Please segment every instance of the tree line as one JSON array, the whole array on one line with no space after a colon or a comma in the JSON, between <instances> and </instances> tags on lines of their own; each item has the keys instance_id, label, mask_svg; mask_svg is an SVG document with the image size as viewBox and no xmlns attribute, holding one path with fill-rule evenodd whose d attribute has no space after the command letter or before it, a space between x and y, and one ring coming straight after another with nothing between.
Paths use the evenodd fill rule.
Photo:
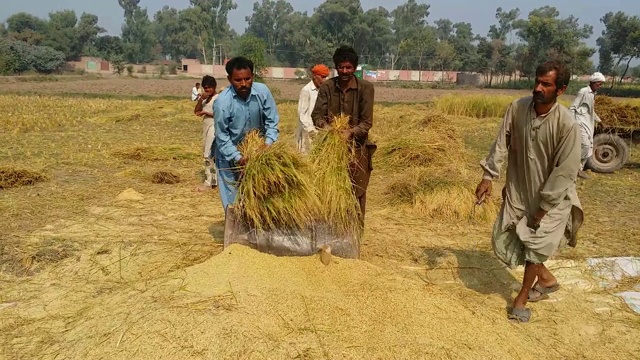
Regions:
<instances>
[{"instance_id":1,"label":"tree line","mask_svg":"<svg viewBox=\"0 0 640 360\"><path fill-rule=\"evenodd\" d=\"M364 10L359 0L325 0L310 14L298 11L286 0L262 0L254 3L252 12L245 17L247 27L241 36L228 25L228 13L238 8L235 0L191 0L188 8L178 9L166 6L152 15L139 5L140 0L118 0L124 19L120 36L108 35L98 24L98 15L84 13L79 16L72 10L53 12L45 20L26 13L12 14L0 28L0 71L4 73L20 73L29 68L37 71L48 72L65 61L74 60L83 55L101 57L112 61L147 64L164 58L178 62L182 58L198 58L205 64L220 63L227 57L241 55L252 57L258 68L266 66L306 67L319 62L330 63L333 50L342 43L352 45L371 69L441 70L478 72L484 75L489 85L494 79L519 73L522 77L531 78L538 63L549 58L559 59L568 64L574 74L587 74L596 69L590 58L599 52L599 70L608 75L640 75L640 68L631 68L632 61L640 57L640 17L622 12L605 14L601 19L605 29L597 40L597 49L589 46L584 42L593 35L593 24L581 24L575 16L562 17L556 7L546 6L535 9L525 15L517 8L507 10L499 7L495 13L495 22L486 35L475 33L470 23L461 22L455 23L448 19L432 19L429 5L409 0L393 9L381 7Z\"/></svg>"}]
</instances>

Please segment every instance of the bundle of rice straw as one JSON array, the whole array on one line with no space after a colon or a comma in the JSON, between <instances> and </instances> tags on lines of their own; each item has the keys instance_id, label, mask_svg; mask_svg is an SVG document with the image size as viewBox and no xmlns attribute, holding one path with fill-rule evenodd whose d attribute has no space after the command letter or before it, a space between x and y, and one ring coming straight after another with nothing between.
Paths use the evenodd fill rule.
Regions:
<instances>
[{"instance_id":1,"label":"bundle of rice straw","mask_svg":"<svg viewBox=\"0 0 640 360\"><path fill-rule=\"evenodd\" d=\"M632 129L630 130L640 129L640 106L636 106L619 102L614 102L610 97L600 95L596 97L595 107L595 111L601 119L603 126L608 127L622 129Z\"/></svg>"},{"instance_id":2,"label":"bundle of rice straw","mask_svg":"<svg viewBox=\"0 0 640 360\"><path fill-rule=\"evenodd\" d=\"M250 131L239 146L240 151L247 160L238 185L236 204L240 216L251 228L263 231L282 230L305 230L310 228L317 217L319 204L309 177L309 168L299 153L290 147L284 142L277 142L268 147L264 147L264 140L257 131Z\"/></svg>"},{"instance_id":3,"label":"bundle of rice straw","mask_svg":"<svg viewBox=\"0 0 640 360\"><path fill-rule=\"evenodd\" d=\"M349 166L355 155L355 145L344 140L341 133L349 127L349 116L342 114L333 118L331 126L325 129L321 129L314 140L310 158L314 172L314 183L321 205L320 212L322 220L327 224L334 235L361 236L362 230L359 220L360 210L358 201L354 193L349 171Z\"/></svg>"}]
</instances>

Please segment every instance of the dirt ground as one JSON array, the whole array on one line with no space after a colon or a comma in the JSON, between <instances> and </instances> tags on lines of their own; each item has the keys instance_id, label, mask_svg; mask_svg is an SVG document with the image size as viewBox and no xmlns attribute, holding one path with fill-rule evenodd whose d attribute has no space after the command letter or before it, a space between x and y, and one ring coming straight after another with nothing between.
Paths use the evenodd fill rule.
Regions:
<instances>
[{"instance_id":1,"label":"dirt ground","mask_svg":"<svg viewBox=\"0 0 640 360\"><path fill-rule=\"evenodd\" d=\"M506 269L493 256L490 243L491 223L425 218L408 206L391 205L385 193L390 181L405 173L381 166L387 138L375 156L361 260L338 260L325 268L316 257L301 259L274 258L234 249L223 252L224 218L218 192L200 193L192 191L201 181L201 121L191 115L191 101L28 97L0 95L4 111L0 116L0 165L35 170L47 175L47 181L0 191L0 316L0 359L63 358L110 359L152 358L323 359L478 359L631 359L640 354L640 319L615 293L639 284L637 279L604 291L584 264L588 257L640 256L640 228L636 217L640 208L640 151L634 146L628 166L612 175L597 174L578 185L586 216L577 248L564 250L549 265L564 286L547 301L533 304L533 323L522 325L508 323L505 311L518 287L522 272ZM76 92L173 96L188 93L193 80L145 80L113 79L77 82L3 83L0 91L31 93ZM448 118L464 137L465 161L456 166L469 169L467 182L474 183L481 178L477 163L487 150L499 126L498 119ZM423 119L426 105L377 105L373 137L383 139L389 124L397 124L405 117ZM293 141L296 117L295 103L280 103L282 141ZM168 170L180 178L177 184L153 184L152 174ZM441 93L433 90L407 90L404 102ZM382 89L391 102L400 89Z\"/></svg>"},{"instance_id":2,"label":"dirt ground","mask_svg":"<svg viewBox=\"0 0 640 360\"><path fill-rule=\"evenodd\" d=\"M61 94L65 93L80 94L108 94L124 96L144 96L177 97L189 98L192 88L198 79L135 79L124 77L116 77L110 76L97 80L78 80L72 77L65 80L36 82L7 81L0 83L0 92L10 92L26 94L41 93L52 93ZM446 90L394 88L380 85L376 85L376 102L426 102L435 96L446 94L468 94L472 92L489 94L526 95L527 91L507 90L479 89L472 90L464 89L450 89ZM297 100L301 89L306 82L294 81L268 81L267 83L274 93L275 97L282 100ZM228 85L227 79L218 79L220 87Z\"/></svg>"}]
</instances>

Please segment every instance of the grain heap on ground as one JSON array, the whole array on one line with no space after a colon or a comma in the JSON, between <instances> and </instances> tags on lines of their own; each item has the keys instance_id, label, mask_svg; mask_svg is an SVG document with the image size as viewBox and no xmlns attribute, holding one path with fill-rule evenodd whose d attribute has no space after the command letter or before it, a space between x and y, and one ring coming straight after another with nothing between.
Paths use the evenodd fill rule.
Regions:
<instances>
[{"instance_id":1,"label":"grain heap on ground","mask_svg":"<svg viewBox=\"0 0 640 360\"><path fill-rule=\"evenodd\" d=\"M16 326L3 328L11 338L9 354L47 354L46 358L138 358L171 359L202 358L210 359L251 358L289 359L294 358L323 359L421 359L425 358L486 359L529 358L532 353L540 353L540 342L548 340L548 322L515 327L507 322L500 301L460 287L433 286L417 279L410 279L363 261L337 259L326 267L314 257L283 258L264 254L240 245L232 245L222 253L202 263L155 280L131 283L117 291L112 290L74 302L61 302L57 296L47 303L46 310L23 305L3 310L3 319ZM604 350L611 360L625 354L634 341L632 332L625 332L622 324L614 322L600 336L607 338L607 346L587 347L588 338L575 327L563 325L562 319L581 316L574 307L585 300L579 296L572 296L557 304L554 314L563 330L553 336L553 342L568 341L573 345L542 349L546 357L569 358L599 358ZM70 291L74 284L57 285L65 296L79 296L83 293ZM59 319L42 326L40 320L44 317ZM84 291L98 291L94 284L89 284Z\"/></svg>"},{"instance_id":2,"label":"grain heap on ground","mask_svg":"<svg viewBox=\"0 0 640 360\"><path fill-rule=\"evenodd\" d=\"M318 201L310 179L308 166L299 153L285 142L277 142L269 146L265 146L265 139L256 131L252 131L245 136L238 149L247 160L246 166L241 169L241 178L239 182L236 202L241 218L252 228L266 231L277 230L302 230L309 229L313 224L318 213Z\"/></svg>"},{"instance_id":3,"label":"grain heap on ground","mask_svg":"<svg viewBox=\"0 0 640 360\"><path fill-rule=\"evenodd\" d=\"M349 128L349 115L338 115L333 118L328 128L320 129L314 141L310 158L314 172L314 186L321 204L321 217L331 228L335 235L350 235L359 236L362 232L359 220L360 210L358 201L353 191L353 187L350 175L350 165L355 155L355 147L353 142L349 143L343 139L341 133Z\"/></svg>"}]
</instances>

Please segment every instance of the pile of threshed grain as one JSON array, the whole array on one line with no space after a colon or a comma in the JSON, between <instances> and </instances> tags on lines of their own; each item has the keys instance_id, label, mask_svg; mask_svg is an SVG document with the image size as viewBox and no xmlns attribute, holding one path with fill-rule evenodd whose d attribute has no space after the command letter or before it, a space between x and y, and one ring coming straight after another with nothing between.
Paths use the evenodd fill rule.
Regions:
<instances>
[{"instance_id":1,"label":"pile of threshed grain","mask_svg":"<svg viewBox=\"0 0 640 360\"><path fill-rule=\"evenodd\" d=\"M608 128L623 129L633 130L640 129L640 107L622 102L617 102L606 96L600 95L596 97L595 104L595 110L602 122L601 125Z\"/></svg>"},{"instance_id":2,"label":"pile of threshed grain","mask_svg":"<svg viewBox=\"0 0 640 360\"><path fill-rule=\"evenodd\" d=\"M613 359L628 358L637 348L637 320L623 311L609 311L603 314L592 310L597 305L585 301L582 293L565 292L560 302L535 308L532 326L513 326L505 317L503 291L509 291L510 282L496 278L483 282L481 277L467 284L432 285L414 276L406 276L362 261L337 259L326 267L313 257L283 258L260 253L247 247L232 245L220 254L202 263L150 282L146 280L104 291L104 283L90 283L80 292L75 281L63 281L56 287L37 288L35 284L26 284L39 294L46 290L46 312L41 311L43 304L36 299L3 311L4 326L0 337L5 353L34 358L50 352L61 358L119 358L123 357L169 359L199 357L217 359L235 358L310 359L358 358L399 359L442 358L469 359L500 359L529 358L532 353L549 358L597 358L604 354ZM554 347L540 347L550 336L540 332L542 328L553 331ZM617 309L617 305L607 304L608 308ZM491 265L477 263L483 268Z\"/></svg>"},{"instance_id":3,"label":"pile of threshed grain","mask_svg":"<svg viewBox=\"0 0 640 360\"><path fill-rule=\"evenodd\" d=\"M240 145L239 150L246 159L246 165L242 168L238 188L236 204L241 219L252 228L265 231L280 230L306 230L312 226L318 214L318 199L311 183L308 165L299 153L285 142L277 142L269 146L265 146L265 139L255 130L247 134Z\"/></svg>"},{"instance_id":4,"label":"pile of threshed grain","mask_svg":"<svg viewBox=\"0 0 640 360\"><path fill-rule=\"evenodd\" d=\"M335 235L343 235L360 236L363 230L360 223L360 210L358 201L353 191L353 186L350 175L350 165L354 160L356 148L354 142L348 143L342 136L343 131L349 129L349 116L342 114L333 118L328 128L320 129L314 140L310 158L314 172L314 186L321 205L320 210L321 218Z\"/></svg>"},{"instance_id":5,"label":"pile of threshed grain","mask_svg":"<svg viewBox=\"0 0 640 360\"><path fill-rule=\"evenodd\" d=\"M2 167L0 170L0 189L5 189L23 186L33 185L35 183L47 180L46 176L37 172L32 171L24 169L17 169L10 167Z\"/></svg>"}]
</instances>

